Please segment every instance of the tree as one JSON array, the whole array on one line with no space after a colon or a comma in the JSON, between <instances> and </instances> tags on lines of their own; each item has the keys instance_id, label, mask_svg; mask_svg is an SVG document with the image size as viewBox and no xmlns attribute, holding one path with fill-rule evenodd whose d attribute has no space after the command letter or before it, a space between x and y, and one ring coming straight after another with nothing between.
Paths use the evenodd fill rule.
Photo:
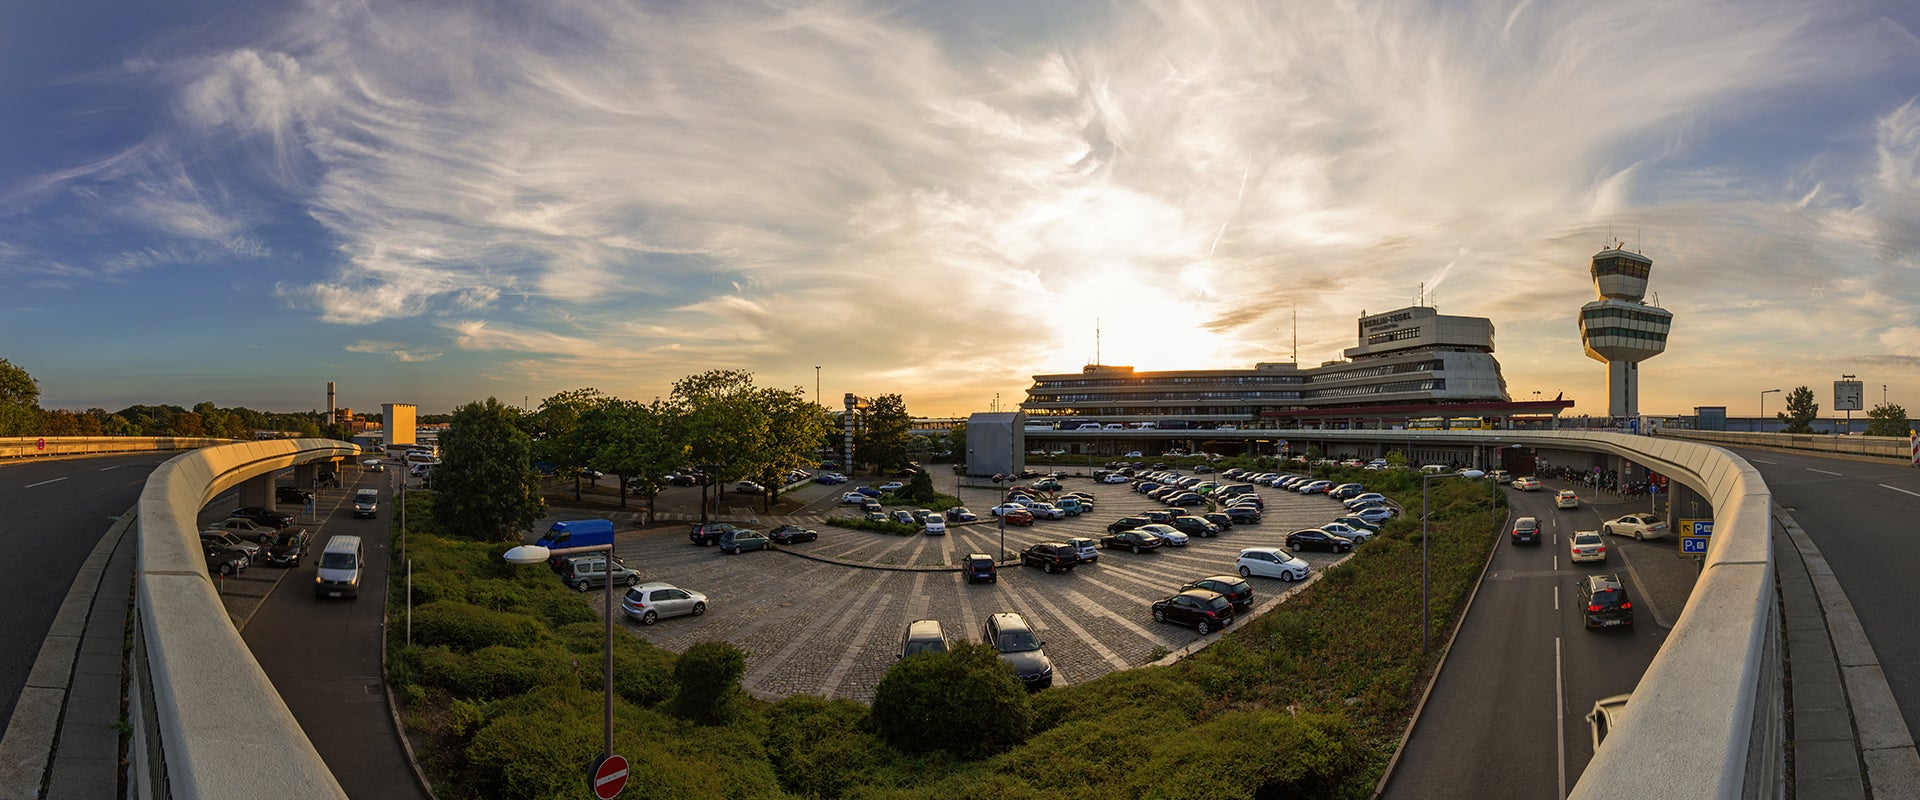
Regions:
<instances>
[{"instance_id":1,"label":"tree","mask_svg":"<svg viewBox=\"0 0 1920 800\"><path fill-rule=\"evenodd\" d=\"M1864 435L1881 436L1906 437L1913 428L1906 411L1901 405L1884 403L1868 410L1869 422Z\"/></svg>"},{"instance_id":2,"label":"tree","mask_svg":"<svg viewBox=\"0 0 1920 800\"><path fill-rule=\"evenodd\" d=\"M909 432L912 420L900 395L890 394L873 399L864 413L864 423L856 433L855 442L856 460L862 463L871 463L881 471L903 465L908 461Z\"/></svg>"},{"instance_id":3,"label":"tree","mask_svg":"<svg viewBox=\"0 0 1920 800\"><path fill-rule=\"evenodd\" d=\"M435 495L434 514L445 530L457 536L486 541L518 541L520 532L544 516L545 509L531 465L531 440L518 424L521 412L490 397L483 403L471 402L456 409L448 428L438 437L443 461L433 472Z\"/></svg>"},{"instance_id":4,"label":"tree","mask_svg":"<svg viewBox=\"0 0 1920 800\"><path fill-rule=\"evenodd\" d=\"M758 449L769 423L762 407L756 400L752 373L735 370L714 370L683 378L675 383L671 396L682 417L689 458L698 466L707 470L708 481L702 484L702 521L706 521L708 510L706 486L712 484L723 493L725 483L743 476L740 467Z\"/></svg>"},{"instance_id":5,"label":"tree","mask_svg":"<svg viewBox=\"0 0 1920 800\"><path fill-rule=\"evenodd\" d=\"M1782 433L1813 433L1811 422L1818 417L1819 404L1815 402L1813 394L1808 386L1803 385L1791 391L1786 398L1786 411L1777 413L1777 417L1783 424Z\"/></svg>"},{"instance_id":6,"label":"tree","mask_svg":"<svg viewBox=\"0 0 1920 800\"><path fill-rule=\"evenodd\" d=\"M767 422L758 450L749 455L767 491L764 496L763 510L769 511L788 471L813 465L816 452L825 439L828 425L827 417L819 405L810 401L803 389L797 387L791 390L767 389L760 390L756 399Z\"/></svg>"},{"instance_id":7,"label":"tree","mask_svg":"<svg viewBox=\"0 0 1920 800\"><path fill-rule=\"evenodd\" d=\"M545 399L537 411L523 419L523 425L533 440L533 459L551 464L557 473L574 478L576 501L581 497L580 478L584 470L589 468L589 451L593 449L581 433L581 418L590 411L603 407L613 400L591 387L559 392Z\"/></svg>"},{"instance_id":8,"label":"tree","mask_svg":"<svg viewBox=\"0 0 1920 800\"><path fill-rule=\"evenodd\" d=\"M687 447L679 435L679 420L673 409L657 400L648 405L626 400L610 400L581 414L579 428L591 462L616 474L620 481L620 507L625 509L628 491L638 492L646 498L649 521L653 516L655 498L662 487L664 474L685 462Z\"/></svg>"},{"instance_id":9,"label":"tree","mask_svg":"<svg viewBox=\"0 0 1920 800\"><path fill-rule=\"evenodd\" d=\"M38 404L40 393L38 384L27 371L0 357L0 436L24 436L32 433L41 421Z\"/></svg>"},{"instance_id":10,"label":"tree","mask_svg":"<svg viewBox=\"0 0 1920 800\"><path fill-rule=\"evenodd\" d=\"M993 647L959 640L947 652L919 654L897 662L878 685L870 712L874 730L893 746L909 754L942 751L973 760L1001 752L1025 741L1031 730L1034 714L1031 699Z\"/></svg>"},{"instance_id":11,"label":"tree","mask_svg":"<svg viewBox=\"0 0 1920 800\"><path fill-rule=\"evenodd\" d=\"M705 724L723 724L731 718L742 693L740 682L745 670L744 654L728 642L708 641L694 644L676 661L674 673L677 688L673 703L675 714L688 720Z\"/></svg>"}]
</instances>

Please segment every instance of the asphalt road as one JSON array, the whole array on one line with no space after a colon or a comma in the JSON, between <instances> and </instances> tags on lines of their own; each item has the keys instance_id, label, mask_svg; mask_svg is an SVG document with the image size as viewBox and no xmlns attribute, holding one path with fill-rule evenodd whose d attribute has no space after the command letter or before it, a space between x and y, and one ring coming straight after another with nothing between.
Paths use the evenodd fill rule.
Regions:
<instances>
[{"instance_id":1,"label":"asphalt road","mask_svg":"<svg viewBox=\"0 0 1920 800\"><path fill-rule=\"evenodd\" d=\"M1784 506L1819 548L1848 597L1873 648L1911 734L1920 740L1920 637L1913 623L1914 566L1920 563L1920 539L1912 535L1913 520L1920 515L1920 471L1898 462L1852 460L1754 450L1735 450L1761 472L1777 504Z\"/></svg>"},{"instance_id":2,"label":"asphalt road","mask_svg":"<svg viewBox=\"0 0 1920 800\"><path fill-rule=\"evenodd\" d=\"M0 615L0 726L9 721L39 649L82 564L116 517L134 505L151 470L175 454L144 454L0 464L0 552L25 555L0 561L0 581L8 612Z\"/></svg>"},{"instance_id":3,"label":"asphalt road","mask_svg":"<svg viewBox=\"0 0 1920 800\"><path fill-rule=\"evenodd\" d=\"M1388 798L1563 798L1592 757L1591 735L1584 715L1603 697L1631 691L1665 639L1667 629L1649 608L1648 600L1671 597L1670 606L1680 606L1686 585L1649 593L1641 580L1692 583L1687 569L1675 569L1674 540L1641 543L1622 537L1605 537L1610 553L1607 563L1570 563L1568 538L1573 530L1598 530L1602 520L1645 509L1645 502L1583 504L1579 509L1556 510L1551 499L1558 483L1551 481L1537 494L1508 490L1514 516L1538 517L1545 534L1540 546L1514 545L1504 536L1384 795ZM1575 583L1586 574L1619 573L1636 607L1631 629L1588 631L1576 599ZM1680 608L1662 608L1659 616L1671 623Z\"/></svg>"}]
</instances>

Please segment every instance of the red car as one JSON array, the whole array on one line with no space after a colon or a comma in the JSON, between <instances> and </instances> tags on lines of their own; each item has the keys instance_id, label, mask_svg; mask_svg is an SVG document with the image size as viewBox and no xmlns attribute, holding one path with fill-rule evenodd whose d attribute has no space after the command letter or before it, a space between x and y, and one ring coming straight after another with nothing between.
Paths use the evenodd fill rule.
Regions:
<instances>
[{"instance_id":1,"label":"red car","mask_svg":"<svg viewBox=\"0 0 1920 800\"><path fill-rule=\"evenodd\" d=\"M1006 523L1016 525L1025 525L1030 526L1034 523L1035 517L1032 512L1021 509L1013 509L1002 514L1001 517Z\"/></svg>"}]
</instances>

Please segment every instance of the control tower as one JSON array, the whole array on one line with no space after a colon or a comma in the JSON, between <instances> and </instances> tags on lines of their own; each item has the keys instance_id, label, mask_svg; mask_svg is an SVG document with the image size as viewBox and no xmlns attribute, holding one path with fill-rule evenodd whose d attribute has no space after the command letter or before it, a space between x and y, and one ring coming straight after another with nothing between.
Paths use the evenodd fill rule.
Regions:
<instances>
[{"instance_id":1,"label":"control tower","mask_svg":"<svg viewBox=\"0 0 1920 800\"><path fill-rule=\"evenodd\" d=\"M1587 355L1608 365L1609 382L1609 415L1617 420L1638 419L1638 363L1664 352L1672 317L1668 310L1643 303L1652 260L1615 244L1592 258L1591 275L1599 300L1583 305L1579 321L1582 340Z\"/></svg>"}]
</instances>

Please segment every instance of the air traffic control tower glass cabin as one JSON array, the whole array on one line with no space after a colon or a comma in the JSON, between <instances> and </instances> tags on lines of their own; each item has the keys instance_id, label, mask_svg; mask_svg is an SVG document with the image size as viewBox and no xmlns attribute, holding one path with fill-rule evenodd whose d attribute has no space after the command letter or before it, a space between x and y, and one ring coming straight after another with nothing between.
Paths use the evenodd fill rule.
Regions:
<instances>
[{"instance_id":1,"label":"air traffic control tower glass cabin","mask_svg":"<svg viewBox=\"0 0 1920 800\"><path fill-rule=\"evenodd\" d=\"M1638 418L1638 363L1664 352L1672 318L1670 311L1643 302L1652 265L1651 259L1616 245L1597 254L1592 258L1591 275L1599 299L1583 306L1579 320L1582 340L1587 355L1608 365L1609 415L1616 420L1633 420Z\"/></svg>"}]
</instances>

